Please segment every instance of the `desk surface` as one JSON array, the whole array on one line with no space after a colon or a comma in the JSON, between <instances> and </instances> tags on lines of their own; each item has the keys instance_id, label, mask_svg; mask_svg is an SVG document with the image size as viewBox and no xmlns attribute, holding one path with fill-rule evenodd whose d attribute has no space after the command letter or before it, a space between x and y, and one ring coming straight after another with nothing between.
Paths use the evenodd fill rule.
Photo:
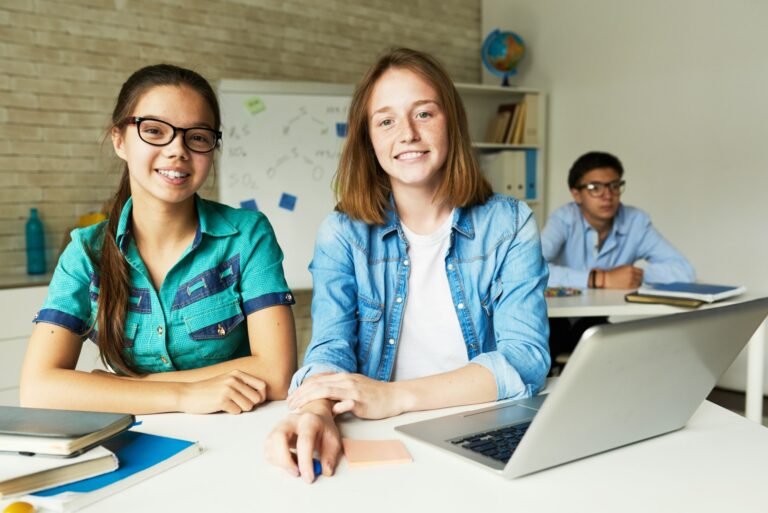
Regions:
<instances>
[{"instance_id":1,"label":"desk surface","mask_svg":"<svg viewBox=\"0 0 768 513\"><path fill-rule=\"evenodd\" d=\"M351 438L385 439L402 438L415 460L412 464L350 469L343 459L334 478L321 477L311 486L265 463L261 446L272 426L287 413L284 402L276 402L239 416L168 414L142 417L141 431L189 439L198 439L206 451L197 457L83 510L89 512L285 512L466 512L473 511L578 512L721 511L764 512L768 506L765 478L768 473L768 430L711 403L704 403L683 430L512 481L449 454L441 452L393 431L395 425L446 414L457 409L413 413L380 421L342 420L341 431Z\"/></svg>"}]
</instances>

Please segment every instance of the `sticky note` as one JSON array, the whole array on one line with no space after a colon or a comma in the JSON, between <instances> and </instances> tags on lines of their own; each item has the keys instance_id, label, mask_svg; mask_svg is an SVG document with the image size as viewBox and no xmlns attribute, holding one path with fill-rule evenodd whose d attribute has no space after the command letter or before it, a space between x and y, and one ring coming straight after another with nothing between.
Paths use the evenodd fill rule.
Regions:
<instances>
[{"instance_id":1,"label":"sticky note","mask_svg":"<svg viewBox=\"0 0 768 513\"><path fill-rule=\"evenodd\" d=\"M240 208L245 209L257 211L259 210L255 200L253 199L248 199L250 200L245 200L240 202Z\"/></svg>"},{"instance_id":2,"label":"sticky note","mask_svg":"<svg viewBox=\"0 0 768 513\"><path fill-rule=\"evenodd\" d=\"M348 124L346 123L336 123L336 132L337 136L343 138L347 136Z\"/></svg>"},{"instance_id":3,"label":"sticky note","mask_svg":"<svg viewBox=\"0 0 768 513\"><path fill-rule=\"evenodd\" d=\"M258 97L253 97L245 101L245 105L251 115L257 114L267 109L262 100Z\"/></svg>"},{"instance_id":4,"label":"sticky note","mask_svg":"<svg viewBox=\"0 0 768 513\"><path fill-rule=\"evenodd\" d=\"M293 195L284 192L281 196L279 203L279 207L291 211L293 211L295 208L297 197Z\"/></svg>"},{"instance_id":5,"label":"sticky note","mask_svg":"<svg viewBox=\"0 0 768 513\"><path fill-rule=\"evenodd\" d=\"M404 444L399 440L356 440L343 437L342 441L344 452L350 467L355 467L374 466L391 464L410 463L413 461L411 456Z\"/></svg>"}]
</instances>

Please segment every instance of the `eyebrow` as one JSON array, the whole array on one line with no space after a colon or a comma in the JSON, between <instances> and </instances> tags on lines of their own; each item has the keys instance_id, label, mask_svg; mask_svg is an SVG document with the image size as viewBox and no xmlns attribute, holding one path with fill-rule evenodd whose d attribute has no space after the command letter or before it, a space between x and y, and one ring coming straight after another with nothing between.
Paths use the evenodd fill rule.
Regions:
<instances>
[{"instance_id":1,"label":"eyebrow","mask_svg":"<svg viewBox=\"0 0 768 513\"><path fill-rule=\"evenodd\" d=\"M416 101L412 104L412 108L421 106L427 104L431 103L439 106L439 102L437 100L429 99L425 99ZM386 106L375 111L371 114L371 118L377 114L392 111L392 107Z\"/></svg>"},{"instance_id":2,"label":"eyebrow","mask_svg":"<svg viewBox=\"0 0 768 513\"><path fill-rule=\"evenodd\" d=\"M198 121L189 126L188 128L206 128L213 129L213 126L207 122L202 121ZM156 115L150 114L138 116L131 116L134 117L138 117L156 119L174 125L163 116ZM179 128L184 128L183 126Z\"/></svg>"}]
</instances>

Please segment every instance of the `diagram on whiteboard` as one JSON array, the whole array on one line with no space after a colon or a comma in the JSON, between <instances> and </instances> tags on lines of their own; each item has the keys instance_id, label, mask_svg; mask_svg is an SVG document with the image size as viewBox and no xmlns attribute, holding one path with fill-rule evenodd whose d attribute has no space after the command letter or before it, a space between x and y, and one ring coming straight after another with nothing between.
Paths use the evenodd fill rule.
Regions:
<instances>
[{"instance_id":1,"label":"diagram on whiteboard","mask_svg":"<svg viewBox=\"0 0 768 513\"><path fill-rule=\"evenodd\" d=\"M331 96L326 95L243 92L228 92L223 89L220 93L223 139L219 181L220 201L235 207L259 210L269 218L285 256L284 267L289 286L297 289L311 287L311 276L307 269L312 256L315 234L321 222L333 209L335 203L332 184L347 131L347 119L350 97L345 95Z\"/></svg>"}]
</instances>

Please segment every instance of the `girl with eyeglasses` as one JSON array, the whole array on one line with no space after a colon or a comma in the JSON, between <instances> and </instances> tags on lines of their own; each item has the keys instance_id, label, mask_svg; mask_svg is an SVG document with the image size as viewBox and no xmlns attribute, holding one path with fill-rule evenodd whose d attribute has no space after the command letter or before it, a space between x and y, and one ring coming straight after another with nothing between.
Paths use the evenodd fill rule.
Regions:
<instances>
[{"instance_id":1,"label":"girl with eyeglasses","mask_svg":"<svg viewBox=\"0 0 768 513\"><path fill-rule=\"evenodd\" d=\"M295 302L283 276L283 256L269 222L261 213L234 209L199 197L197 193L211 172L215 150L221 141L219 104L209 83L194 71L169 65L156 65L139 69L123 84L114 109L109 137L124 166L118 189L110 203L107 220L92 227L75 230L56 267L45 303L35 317L35 325L22 369L21 402L23 406L136 413L177 412L203 413L248 411L268 399L284 399L295 364L295 334L291 306ZM75 369L85 339L94 340L109 371L82 372Z\"/></svg>"},{"instance_id":2,"label":"girl with eyeglasses","mask_svg":"<svg viewBox=\"0 0 768 513\"><path fill-rule=\"evenodd\" d=\"M313 275L312 336L303 365L294 376L288 406L296 409L271 432L265 447L268 460L310 483L314 477L312 457L317 451L324 475L332 474L340 452L340 436L333 417L348 411L362 418L384 418L412 411L531 396L542 388L550 362L547 346L548 331L544 289L548 274L531 208L511 197L495 195L480 172L469 141L466 116L461 100L446 71L432 56L411 49L397 49L379 58L358 85L349 110L349 130L336 177L337 208L320 227L310 268Z\"/></svg>"}]
</instances>

